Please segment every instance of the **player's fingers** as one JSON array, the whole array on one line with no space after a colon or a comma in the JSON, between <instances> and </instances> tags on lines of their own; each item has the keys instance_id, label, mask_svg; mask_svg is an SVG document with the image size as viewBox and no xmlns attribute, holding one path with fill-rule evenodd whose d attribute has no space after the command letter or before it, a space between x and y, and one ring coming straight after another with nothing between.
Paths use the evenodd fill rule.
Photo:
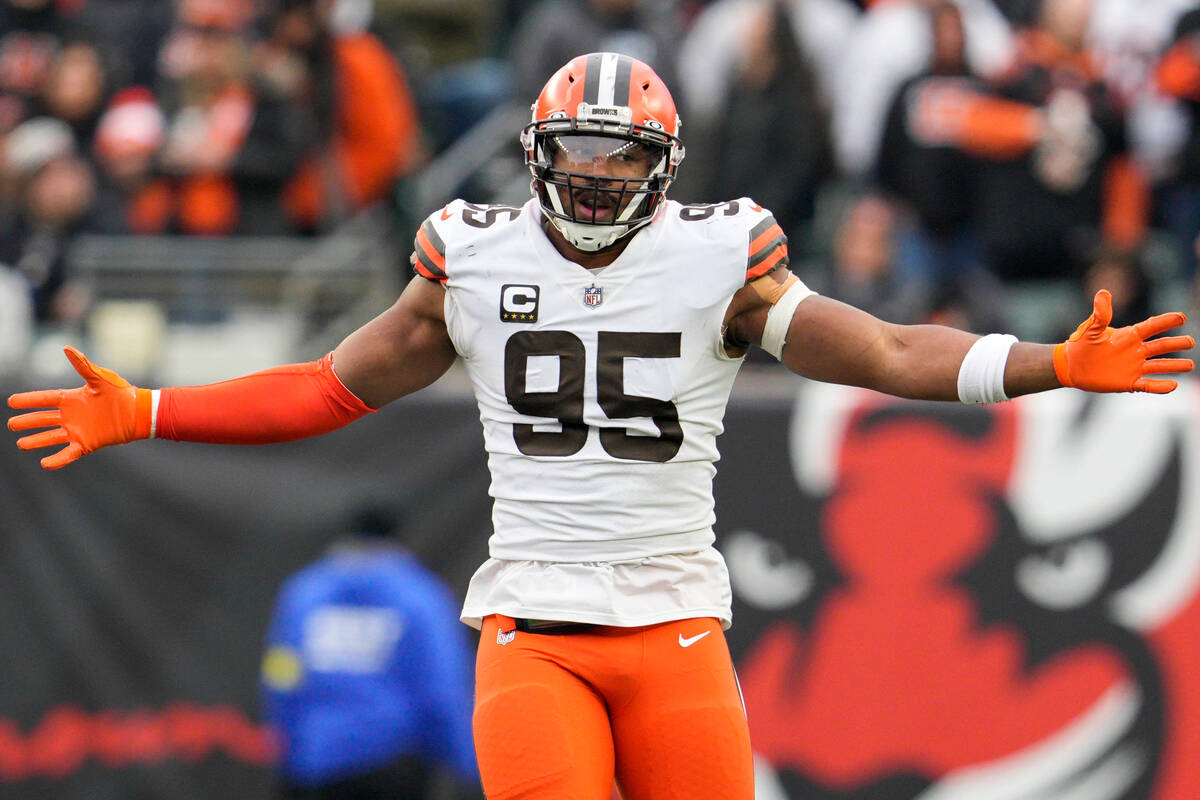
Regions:
<instances>
[{"instance_id":1,"label":"player's fingers","mask_svg":"<svg viewBox=\"0 0 1200 800\"><path fill-rule=\"evenodd\" d=\"M1134 326L1135 332L1143 340L1184 324L1187 316L1179 312L1170 312L1151 317L1139 323Z\"/></svg>"},{"instance_id":2,"label":"player's fingers","mask_svg":"<svg viewBox=\"0 0 1200 800\"><path fill-rule=\"evenodd\" d=\"M1112 318L1112 306L1111 295L1108 290L1102 289L1095 294L1093 312L1089 327L1090 330L1099 332L1105 330L1111 322Z\"/></svg>"},{"instance_id":3,"label":"player's fingers","mask_svg":"<svg viewBox=\"0 0 1200 800\"><path fill-rule=\"evenodd\" d=\"M54 409L27 413L14 416L8 420L7 426L10 430L19 431L57 426L61 423L61 414L59 410Z\"/></svg>"},{"instance_id":4,"label":"player's fingers","mask_svg":"<svg viewBox=\"0 0 1200 800\"><path fill-rule=\"evenodd\" d=\"M1146 361L1142 369L1142 374L1164 374L1188 372L1194 370L1194 363L1192 359L1172 359L1160 358Z\"/></svg>"},{"instance_id":5,"label":"player's fingers","mask_svg":"<svg viewBox=\"0 0 1200 800\"><path fill-rule=\"evenodd\" d=\"M7 401L10 408L17 409L46 408L59 407L64 390L56 389L54 390L42 390L12 394Z\"/></svg>"},{"instance_id":6,"label":"player's fingers","mask_svg":"<svg viewBox=\"0 0 1200 800\"><path fill-rule=\"evenodd\" d=\"M1189 336L1173 336L1156 339L1145 342L1145 352L1148 357L1163 355L1169 353L1183 351L1193 348L1195 344L1193 337Z\"/></svg>"},{"instance_id":7,"label":"player's fingers","mask_svg":"<svg viewBox=\"0 0 1200 800\"><path fill-rule=\"evenodd\" d=\"M1134 391L1138 391L1157 394L1165 394L1170 392L1177 388L1177 381L1173 380L1154 379L1141 378L1134 382L1133 387Z\"/></svg>"},{"instance_id":8,"label":"player's fingers","mask_svg":"<svg viewBox=\"0 0 1200 800\"><path fill-rule=\"evenodd\" d=\"M51 470L59 469L67 465L81 457L84 453L83 448L75 442L56 453L41 459L40 463L44 469Z\"/></svg>"},{"instance_id":9,"label":"player's fingers","mask_svg":"<svg viewBox=\"0 0 1200 800\"><path fill-rule=\"evenodd\" d=\"M28 450L70 443L69 433L64 428L57 428L52 430L38 433L22 437L17 440L17 447L23 450Z\"/></svg>"}]
</instances>

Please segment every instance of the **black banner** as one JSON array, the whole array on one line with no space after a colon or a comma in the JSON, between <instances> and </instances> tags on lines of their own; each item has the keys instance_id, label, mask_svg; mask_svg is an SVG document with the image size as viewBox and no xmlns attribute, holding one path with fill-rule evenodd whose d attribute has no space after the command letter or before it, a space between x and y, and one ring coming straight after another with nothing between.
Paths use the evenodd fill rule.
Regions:
<instances>
[{"instance_id":1,"label":"black banner","mask_svg":"<svg viewBox=\"0 0 1200 800\"><path fill-rule=\"evenodd\" d=\"M1200 477L1194 390L1190 384L1168 398L1098 398L1063 391L990 409L885 401L876 395L798 383L798 397L732 403L717 482L718 539L735 583L735 623L729 637L741 675L760 764L759 799L975 800L1192 800L1200 780L1200 599ZM318 440L251 448L148 442L101 451L52 474L7 442L0 454L0 795L17 798L266 798L274 747L259 722L256 687L263 632L276 589L284 577L322 552L364 498L391 497L408 509L409 547L460 592L485 554L491 506L477 410L466 398L424 393Z\"/></svg>"}]
</instances>

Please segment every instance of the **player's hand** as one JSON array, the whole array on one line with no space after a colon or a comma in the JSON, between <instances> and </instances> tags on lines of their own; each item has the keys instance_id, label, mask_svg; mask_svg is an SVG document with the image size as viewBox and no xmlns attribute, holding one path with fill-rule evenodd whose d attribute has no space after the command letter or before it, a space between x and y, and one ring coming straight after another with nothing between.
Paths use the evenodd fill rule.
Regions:
<instances>
[{"instance_id":1,"label":"player's hand","mask_svg":"<svg viewBox=\"0 0 1200 800\"><path fill-rule=\"evenodd\" d=\"M75 389L59 389L19 393L8 397L8 405L14 409L49 409L12 416L7 427L15 432L41 428L51 429L21 437L17 442L18 448L25 450L62 445L67 446L41 460L44 469L58 469L85 455L103 447L149 437L151 428L151 394L149 390L137 388L111 370L93 365L79 350L66 346L65 351L68 360L85 381L85 385Z\"/></svg>"},{"instance_id":2,"label":"player's hand","mask_svg":"<svg viewBox=\"0 0 1200 800\"><path fill-rule=\"evenodd\" d=\"M1101 290L1095 295L1093 312L1066 341L1057 345L1053 352L1053 363L1056 375L1062 385L1095 392L1118 392L1137 391L1164 394L1174 390L1178 382L1170 379L1150 379L1147 375L1188 372L1194 369L1194 360L1186 358L1155 358L1166 354L1191 349L1196 344L1192 336L1173 336L1156 339L1150 338L1185 323L1186 316L1179 312L1161 314L1134 325L1115 329L1108 326L1112 318L1111 294L1106 290Z\"/></svg>"}]
</instances>

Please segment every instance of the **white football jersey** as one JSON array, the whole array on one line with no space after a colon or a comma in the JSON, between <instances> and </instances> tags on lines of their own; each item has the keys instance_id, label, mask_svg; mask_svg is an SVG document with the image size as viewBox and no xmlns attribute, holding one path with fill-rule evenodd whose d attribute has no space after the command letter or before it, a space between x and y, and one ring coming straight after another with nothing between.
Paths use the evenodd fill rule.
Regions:
<instances>
[{"instance_id":1,"label":"white football jersey","mask_svg":"<svg viewBox=\"0 0 1200 800\"><path fill-rule=\"evenodd\" d=\"M441 281L446 288L445 315L449 335L468 372L479 407L489 461L494 529L488 545L493 561L569 564L628 563L663 556L707 552L714 541L712 484L725 408L741 359L726 356L722 344L722 321L733 295L751 279L787 262L786 238L769 213L745 198L727 203L692 207L668 201L653 221L637 233L613 264L591 271L559 255L541 226L542 212L534 199L520 208L454 202L427 218L417 236L413 265L423 277Z\"/></svg>"}]
</instances>

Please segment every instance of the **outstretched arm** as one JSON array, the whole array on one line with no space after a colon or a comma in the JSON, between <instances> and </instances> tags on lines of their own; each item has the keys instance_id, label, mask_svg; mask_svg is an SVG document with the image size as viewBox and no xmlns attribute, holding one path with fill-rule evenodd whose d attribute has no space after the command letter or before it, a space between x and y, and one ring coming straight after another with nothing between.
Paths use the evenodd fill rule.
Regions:
<instances>
[{"instance_id":1,"label":"outstretched arm","mask_svg":"<svg viewBox=\"0 0 1200 800\"><path fill-rule=\"evenodd\" d=\"M67 357L86 382L81 388L18 393L7 400L13 409L44 409L14 416L7 422L11 431L50 429L20 437L17 445L24 450L62 445L66 446L41 460L43 468L56 469L102 447L153 437L232 444L264 444L314 436L339 428L394 399L430 384L447 370L455 356L443 319L444 288L423 279L415 279L392 307L347 338L335 351L319 361L283 366L212 385L151 390L136 388L110 370L94 366L74 348L67 348Z\"/></svg>"},{"instance_id":2,"label":"outstretched arm","mask_svg":"<svg viewBox=\"0 0 1200 800\"><path fill-rule=\"evenodd\" d=\"M727 338L734 342L763 343L769 313L777 317L771 325L784 336L779 359L793 372L816 380L864 387L907 398L945 400L964 399L979 392L963 388L965 383L1003 391L997 400L1065 386L1100 392L1133 391L1164 393L1176 388L1176 381L1146 376L1191 371L1192 359L1158 357L1191 348L1195 343L1190 335L1153 338L1186 321L1182 313L1161 314L1136 325L1111 329L1111 297L1107 291L1097 293L1093 313L1065 343L1050 345L1017 342L1010 347L996 337L982 343L979 336L939 325L893 325L838 301L809 294L790 310L785 297L773 306L749 285L736 296L727 323ZM786 270L770 277L782 282L789 279ZM781 311L791 318L777 318Z\"/></svg>"},{"instance_id":3,"label":"outstretched arm","mask_svg":"<svg viewBox=\"0 0 1200 800\"><path fill-rule=\"evenodd\" d=\"M818 380L864 387L905 398L940 400L959 400L958 376L964 357L980 337L957 329L938 325L898 325L886 323L858 309L829 298L814 296L802 302L792 319L781 361L795 373ZM1011 349L1004 373L1005 392L1009 398L1059 387L1052 364L1052 345L1018 343Z\"/></svg>"}]
</instances>

